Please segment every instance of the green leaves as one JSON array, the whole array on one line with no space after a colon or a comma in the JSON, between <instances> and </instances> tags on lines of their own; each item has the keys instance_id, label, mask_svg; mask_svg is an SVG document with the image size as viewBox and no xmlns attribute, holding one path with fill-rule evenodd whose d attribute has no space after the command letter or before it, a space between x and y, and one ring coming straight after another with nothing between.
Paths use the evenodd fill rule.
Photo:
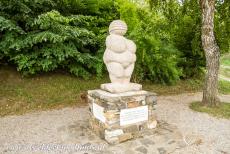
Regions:
<instances>
[{"instance_id":1,"label":"green leaves","mask_svg":"<svg viewBox=\"0 0 230 154\"><path fill-rule=\"evenodd\" d=\"M200 12L197 0L185 0L182 5L176 0L160 1L162 0L149 0L144 3L140 2L136 3L126 0L56 0L0 0L0 58L17 66L18 70L27 75L51 71L59 68L64 69L75 75L86 79L93 75L102 76L104 70L104 66L102 60L102 56L105 50L105 39L108 34L108 27L110 22L115 19L123 19L128 25L127 37L134 41L137 45L137 59L133 79L137 81L146 80L150 80L154 82L169 84L176 82L181 77L185 78L195 76L201 71L205 63L201 45L200 30ZM225 1L222 3L217 3L215 21L215 30L218 44L223 52L229 52L229 20L228 16L229 12L229 2Z\"/></svg>"},{"instance_id":2,"label":"green leaves","mask_svg":"<svg viewBox=\"0 0 230 154\"><path fill-rule=\"evenodd\" d=\"M8 31L12 32L16 32L21 34L25 33L20 27L16 25L13 21L5 19L4 17L0 16L0 32Z\"/></svg>"},{"instance_id":3,"label":"green leaves","mask_svg":"<svg viewBox=\"0 0 230 154\"><path fill-rule=\"evenodd\" d=\"M40 43L46 42L53 43L61 43L63 42L68 38L64 36L64 37L54 33L48 31L44 31L46 32L42 32L33 34L28 34L24 37L20 37L16 42L9 46L9 48L14 49L18 51L23 49L26 48L31 48Z\"/></svg>"},{"instance_id":4,"label":"green leaves","mask_svg":"<svg viewBox=\"0 0 230 154\"><path fill-rule=\"evenodd\" d=\"M101 54L97 56L97 52L101 46L99 43L104 34L96 36L95 32L98 32L99 27L95 27L99 24L96 21L97 17L89 15L77 14L64 16L58 11L52 9L57 7L60 11L64 11L59 7L61 1L59 1L55 4L52 0L48 1L38 1L34 0L34 4L29 1L25 1L21 0L19 1L5 1L1 2L0 14L5 15L0 17L0 58L4 58L13 63L16 64L18 71L21 71L25 75L35 74L41 72L46 72L61 68L66 69L71 73L77 76L85 78L89 78L91 74L102 75L103 65L101 58ZM50 11L46 12L42 12L39 8L46 8L50 6ZM10 10L11 6L16 13L14 16ZM15 4L17 4L20 3L15 9ZM79 3L83 3L83 1L79 1ZM8 7L3 6L8 4ZM17 17L21 16L21 18Z\"/></svg>"},{"instance_id":5,"label":"green leaves","mask_svg":"<svg viewBox=\"0 0 230 154\"><path fill-rule=\"evenodd\" d=\"M149 80L153 82L168 84L171 84L176 82L182 74L181 69L177 66L179 59L179 52L174 46L171 39L171 35L169 31L169 26L166 17L162 13L152 12L146 8L139 7L133 3L124 1L125 0L120 0L121 6L120 11L122 19L127 22L129 30L129 37L134 40L137 45L137 60L134 72L133 79L137 81L145 80Z\"/></svg>"}]
</instances>

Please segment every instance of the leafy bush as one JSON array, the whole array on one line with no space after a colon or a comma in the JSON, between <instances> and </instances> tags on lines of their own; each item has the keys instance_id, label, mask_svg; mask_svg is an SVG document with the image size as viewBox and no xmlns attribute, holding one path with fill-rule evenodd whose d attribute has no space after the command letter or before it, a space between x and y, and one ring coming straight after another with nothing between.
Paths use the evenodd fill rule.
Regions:
<instances>
[{"instance_id":1,"label":"leafy bush","mask_svg":"<svg viewBox=\"0 0 230 154\"><path fill-rule=\"evenodd\" d=\"M44 1L26 1L22 0L16 1L4 1L6 0L0 2L0 57L1 59L5 58L17 65L18 70L22 72L24 75L33 74L45 71L46 72L54 70L58 68L65 68L75 75L80 77L87 78L92 74L102 75L103 65L101 55L103 54L98 53L102 47L101 40L104 40L106 32L104 29L105 25L117 14L110 16L104 12L107 12L114 7L112 0L107 0L105 4L107 6L99 4L97 0L90 0L86 2L79 0L72 1L72 0ZM58 10L66 15L66 16L60 14ZM105 8L110 5L109 9ZM55 8L57 11L51 9ZM102 12L104 15L100 16Z\"/></svg>"},{"instance_id":2,"label":"leafy bush","mask_svg":"<svg viewBox=\"0 0 230 154\"><path fill-rule=\"evenodd\" d=\"M157 0L150 0L149 2L153 8L152 11L155 12L157 11L162 13L167 19L166 23L169 23L167 31L171 35L171 40L179 53L180 51L179 58L178 64L177 62L178 67L182 69L182 74L181 78L188 78L196 76L196 77L203 74L203 70L205 66L205 60L203 51L201 43L201 19L201 15L199 6L199 2L196 0L186 0L180 3L176 0L163 1Z\"/></svg>"},{"instance_id":3,"label":"leafy bush","mask_svg":"<svg viewBox=\"0 0 230 154\"><path fill-rule=\"evenodd\" d=\"M166 18L160 13L154 13L150 12L147 8L142 8L130 2L120 1L121 5L120 6L120 10L121 18L127 22L128 26L128 37L135 40L134 41L137 45L137 60L135 68L134 76L134 80L150 80L154 82L166 83L169 84L173 83L178 80L181 74L181 70L177 66L179 59L179 53L171 41L170 36L167 30L168 27Z\"/></svg>"},{"instance_id":4,"label":"leafy bush","mask_svg":"<svg viewBox=\"0 0 230 154\"><path fill-rule=\"evenodd\" d=\"M226 1L223 1L219 0L218 2L217 0L216 9L217 11L215 13L215 31L217 42L220 47L221 51L221 53L225 53L230 52L230 20L229 16L230 12L230 1L224 0Z\"/></svg>"},{"instance_id":5,"label":"leafy bush","mask_svg":"<svg viewBox=\"0 0 230 154\"><path fill-rule=\"evenodd\" d=\"M77 76L87 79L93 74L99 76L103 75L104 67L102 60L102 56L105 49L105 38L107 34L109 24L112 20L122 18L128 25L128 29L127 36L137 44L137 60L133 76L133 80L137 81L148 80L156 82L171 84L182 78L188 78L202 74L205 64L205 60L201 44L200 19L200 9L197 0L184 0L181 6L177 0L169 0L165 1L157 0L136 1L124 0L65 0L0 0L0 60L12 64L16 65L17 69L25 75L36 74L42 72L46 72L61 68L67 70ZM230 51L229 32L229 17L228 19L230 1L217 1L216 5L215 22L215 27L216 37L222 53Z\"/></svg>"},{"instance_id":6,"label":"leafy bush","mask_svg":"<svg viewBox=\"0 0 230 154\"><path fill-rule=\"evenodd\" d=\"M175 23L176 27L174 28L172 32L173 36L173 41L178 50L181 52L181 59L178 65L183 69L183 77L186 78L193 77L197 77L203 74L203 70L205 66L205 59L201 41L201 15L198 1L194 0L189 0L191 1L185 1L183 6L181 9L181 13L177 16L180 16L179 20Z\"/></svg>"}]
</instances>

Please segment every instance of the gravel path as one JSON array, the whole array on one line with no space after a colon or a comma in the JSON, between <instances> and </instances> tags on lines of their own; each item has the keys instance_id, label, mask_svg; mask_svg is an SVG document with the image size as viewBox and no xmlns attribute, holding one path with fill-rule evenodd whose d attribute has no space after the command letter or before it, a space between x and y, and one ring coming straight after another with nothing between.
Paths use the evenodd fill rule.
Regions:
<instances>
[{"instance_id":1,"label":"gravel path","mask_svg":"<svg viewBox=\"0 0 230 154\"><path fill-rule=\"evenodd\" d=\"M229 82L230 82L230 78L227 77L223 75L219 75L219 79L225 80Z\"/></svg>"},{"instance_id":2,"label":"gravel path","mask_svg":"<svg viewBox=\"0 0 230 154\"><path fill-rule=\"evenodd\" d=\"M230 82L230 78L226 76L223 74L219 74L219 79L224 80ZM223 65L219 66L222 68L220 69L230 69L230 66Z\"/></svg>"},{"instance_id":3,"label":"gravel path","mask_svg":"<svg viewBox=\"0 0 230 154\"><path fill-rule=\"evenodd\" d=\"M160 102L158 106L157 111L158 120L164 120L171 124L175 124L181 132L185 142L187 145L185 148L175 151L175 153L179 153L210 154L219 154L217 153L230 154L230 120L224 119L220 119L212 117L205 113L199 113L191 110L188 106L190 102L196 101L200 101L202 98L202 93L196 93L194 94L183 94L176 96L172 96L160 97L158 102ZM221 100L225 102L230 102L230 95L222 95Z\"/></svg>"},{"instance_id":4,"label":"gravel path","mask_svg":"<svg viewBox=\"0 0 230 154\"><path fill-rule=\"evenodd\" d=\"M202 93L195 93L193 94L184 94L173 96L162 96L158 97L158 104L156 110L157 119L161 122L164 121L168 123L164 124L161 124L154 135L147 135L146 137L126 142L118 145L112 146L108 145L93 134L87 129L87 120L89 116L88 114L87 107L77 108L66 108L59 110L45 111L30 113L20 116L9 116L0 118L0 153L33 153L46 153L86 153L80 150L70 151L55 151L57 147L61 145L70 146L78 144L93 145L96 149L87 153L102 153L107 154L111 153L116 154L121 154L148 153L153 154L158 153L162 154L166 153L197 154L230 154L230 120L217 118L209 116L208 114L191 111L188 106L190 102L201 100ZM222 101L230 102L230 95L221 96ZM61 147L65 149L67 147Z\"/></svg>"},{"instance_id":5,"label":"gravel path","mask_svg":"<svg viewBox=\"0 0 230 154\"><path fill-rule=\"evenodd\" d=\"M230 66L222 65L219 67L226 69L230 69Z\"/></svg>"}]
</instances>

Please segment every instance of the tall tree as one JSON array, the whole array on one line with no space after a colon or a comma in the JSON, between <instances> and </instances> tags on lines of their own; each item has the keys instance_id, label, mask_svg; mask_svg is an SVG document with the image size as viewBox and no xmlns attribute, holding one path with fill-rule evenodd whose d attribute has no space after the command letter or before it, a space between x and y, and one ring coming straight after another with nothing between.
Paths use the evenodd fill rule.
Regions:
<instances>
[{"instance_id":1,"label":"tall tree","mask_svg":"<svg viewBox=\"0 0 230 154\"><path fill-rule=\"evenodd\" d=\"M200 0L200 3L202 15L202 30L201 28L202 33L201 37L202 41L202 45L205 53L206 61L206 69L207 69L204 86L203 93L203 98L202 102L204 105L213 106L217 106L221 103L218 97L218 76L219 68L220 50L216 42L214 34L214 20L215 4L215 0Z\"/></svg>"}]
</instances>

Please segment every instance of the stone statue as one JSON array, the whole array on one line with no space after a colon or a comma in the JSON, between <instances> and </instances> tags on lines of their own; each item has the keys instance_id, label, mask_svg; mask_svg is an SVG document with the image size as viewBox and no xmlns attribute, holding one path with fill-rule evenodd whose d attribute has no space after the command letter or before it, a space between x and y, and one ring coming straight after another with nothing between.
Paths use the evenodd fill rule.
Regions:
<instances>
[{"instance_id":1,"label":"stone statue","mask_svg":"<svg viewBox=\"0 0 230 154\"><path fill-rule=\"evenodd\" d=\"M103 59L109 73L109 78L110 76L111 83L103 84L101 85L101 89L108 91L112 93L118 93L130 91L134 91L141 90L142 86L139 84L134 83L130 83L131 76L134 69L134 65L136 60L136 56L135 54L136 50L136 46L134 42L128 39L123 36L127 31L127 27L126 23L120 20L115 20L110 24L109 29L109 36L107 36L106 41L106 49L104 53Z\"/></svg>"}]
</instances>

